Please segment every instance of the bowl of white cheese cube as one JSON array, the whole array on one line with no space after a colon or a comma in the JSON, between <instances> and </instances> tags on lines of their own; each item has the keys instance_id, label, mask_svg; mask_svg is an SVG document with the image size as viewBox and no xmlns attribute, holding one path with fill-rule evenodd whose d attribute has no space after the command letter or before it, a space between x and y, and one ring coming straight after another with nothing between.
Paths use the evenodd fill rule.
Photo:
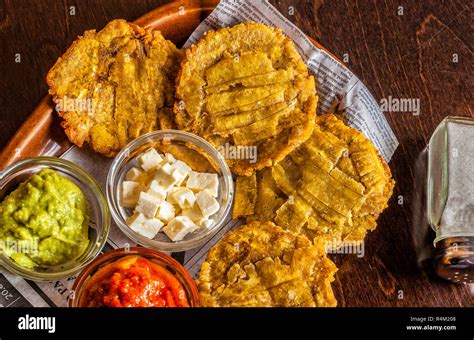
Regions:
<instances>
[{"instance_id":1,"label":"bowl of white cheese cube","mask_svg":"<svg viewBox=\"0 0 474 340\"><path fill-rule=\"evenodd\" d=\"M207 241L230 220L230 214L234 193L232 174L224 158L215 148L203 139L191 133L175 130L162 130L146 134L129 143L115 158L108 173L106 192L112 216L119 228L132 240L138 244L154 249L173 252L184 251L198 247Z\"/></svg>"}]
</instances>

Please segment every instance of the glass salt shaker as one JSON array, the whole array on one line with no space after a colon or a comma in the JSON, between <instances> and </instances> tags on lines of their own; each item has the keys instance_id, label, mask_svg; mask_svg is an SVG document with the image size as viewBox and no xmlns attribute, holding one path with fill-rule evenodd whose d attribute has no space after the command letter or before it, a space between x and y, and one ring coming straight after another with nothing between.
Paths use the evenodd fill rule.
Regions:
<instances>
[{"instance_id":1,"label":"glass salt shaker","mask_svg":"<svg viewBox=\"0 0 474 340\"><path fill-rule=\"evenodd\" d=\"M436 234L434 244L436 251L434 266L436 273L442 278L458 283L474 283L474 118L456 117L447 116L438 126L429 141L428 150L427 196L427 216L430 224Z\"/></svg>"}]
</instances>

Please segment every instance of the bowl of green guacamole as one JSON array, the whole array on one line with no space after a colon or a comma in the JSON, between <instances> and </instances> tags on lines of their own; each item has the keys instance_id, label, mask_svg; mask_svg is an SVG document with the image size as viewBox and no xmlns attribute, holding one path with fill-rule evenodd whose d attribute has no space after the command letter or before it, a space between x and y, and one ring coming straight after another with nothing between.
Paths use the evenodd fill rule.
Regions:
<instances>
[{"instance_id":1,"label":"bowl of green guacamole","mask_svg":"<svg viewBox=\"0 0 474 340\"><path fill-rule=\"evenodd\" d=\"M99 254L106 242L110 226L110 218L107 203L99 185L88 173L71 162L53 157L35 157L14 164L0 173L0 264L12 272L29 279L41 281L62 279L71 276L93 260Z\"/></svg>"}]
</instances>

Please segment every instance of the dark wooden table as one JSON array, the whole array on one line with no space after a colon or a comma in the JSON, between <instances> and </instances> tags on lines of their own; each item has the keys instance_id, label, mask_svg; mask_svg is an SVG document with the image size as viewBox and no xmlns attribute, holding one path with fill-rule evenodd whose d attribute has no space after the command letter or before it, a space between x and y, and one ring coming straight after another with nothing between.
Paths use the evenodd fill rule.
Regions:
<instances>
[{"instance_id":1,"label":"dark wooden table","mask_svg":"<svg viewBox=\"0 0 474 340\"><path fill-rule=\"evenodd\" d=\"M472 105L473 34L470 27L473 3L468 0L440 1L391 0L371 1L301 1L274 1L278 9L310 36L317 40L340 58L346 60L348 65L366 84L378 100L388 97L420 100L420 112L418 116L408 112L387 112L386 116L400 143L390 165L397 184L389 207L380 218L378 229L368 236L363 259L353 255L337 256L335 260L340 269L334 286L340 306L471 306L473 302L469 287L447 283L437 278L430 269L418 266L419 250L414 241L414 219L418 211L413 211L421 185L414 185L415 162L438 123L447 115L473 116ZM48 70L74 39L86 29L101 27L114 18L133 20L145 13L167 2L155 0L67 0L0 0L1 82L0 148L4 147L7 142L47 92L44 77Z\"/></svg>"}]
</instances>

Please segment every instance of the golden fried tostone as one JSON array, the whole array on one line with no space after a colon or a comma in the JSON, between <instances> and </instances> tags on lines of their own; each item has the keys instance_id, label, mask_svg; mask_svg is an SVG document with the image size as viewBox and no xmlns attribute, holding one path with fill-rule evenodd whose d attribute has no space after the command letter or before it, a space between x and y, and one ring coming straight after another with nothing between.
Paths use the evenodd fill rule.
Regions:
<instances>
[{"instance_id":1,"label":"golden fried tostone","mask_svg":"<svg viewBox=\"0 0 474 340\"><path fill-rule=\"evenodd\" d=\"M100 31L91 30L75 41L63 56L59 58L47 75L49 91L57 105L58 114L63 118L62 124L70 141L81 147L85 141L98 153L111 157L129 142L142 134L159 129L173 128L172 106L174 102L175 79L181 58L181 53L172 42L165 40L159 31L146 29L119 19L110 22Z\"/></svg>"},{"instance_id":2,"label":"golden fried tostone","mask_svg":"<svg viewBox=\"0 0 474 340\"><path fill-rule=\"evenodd\" d=\"M236 192L242 197L253 195L253 190L257 191L254 207L236 205L236 211L255 211L247 215L247 221L258 220L269 220L288 230L305 235L312 240L336 247L342 242L357 242L363 240L368 230L375 230L377 217L386 207L395 185L389 168L370 141L361 133L346 125L332 114L317 116L313 134L310 139L271 169L265 169L256 174L256 188L250 188L237 185Z\"/></svg>"},{"instance_id":3,"label":"golden fried tostone","mask_svg":"<svg viewBox=\"0 0 474 340\"><path fill-rule=\"evenodd\" d=\"M255 170L270 166L282 159L310 136L313 128L317 102L314 77L309 76L307 68L292 41L278 29L251 22L247 22L232 27L209 32L196 44L187 49L177 81L176 100L174 108L176 122L178 127L204 137L216 147L232 146L236 156L231 155L226 157L231 168L236 174L248 176ZM252 159L243 156L249 146L257 149L257 159Z\"/></svg>"},{"instance_id":4,"label":"golden fried tostone","mask_svg":"<svg viewBox=\"0 0 474 340\"><path fill-rule=\"evenodd\" d=\"M334 263L326 257L323 248L312 246L307 238L282 229L271 222L264 223L255 221L239 228L229 233L216 245L209 252L206 260L203 264L198 282L201 304L205 306L238 306L242 307L251 306L280 306L284 307L295 306L312 306L323 307L336 306L337 302L333 294L331 283L334 279L334 275L337 269Z\"/></svg>"},{"instance_id":5,"label":"golden fried tostone","mask_svg":"<svg viewBox=\"0 0 474 340\"><path fill-rule=\"evenodd\" d=\"M257 191L257 185L255 173L251 176L238 176L236 180L236 187L241 188L236 193L234 201L233 218L237 219L243 216L252 215L255 213L255 207Z\"/></svg>"}]
</instances>

